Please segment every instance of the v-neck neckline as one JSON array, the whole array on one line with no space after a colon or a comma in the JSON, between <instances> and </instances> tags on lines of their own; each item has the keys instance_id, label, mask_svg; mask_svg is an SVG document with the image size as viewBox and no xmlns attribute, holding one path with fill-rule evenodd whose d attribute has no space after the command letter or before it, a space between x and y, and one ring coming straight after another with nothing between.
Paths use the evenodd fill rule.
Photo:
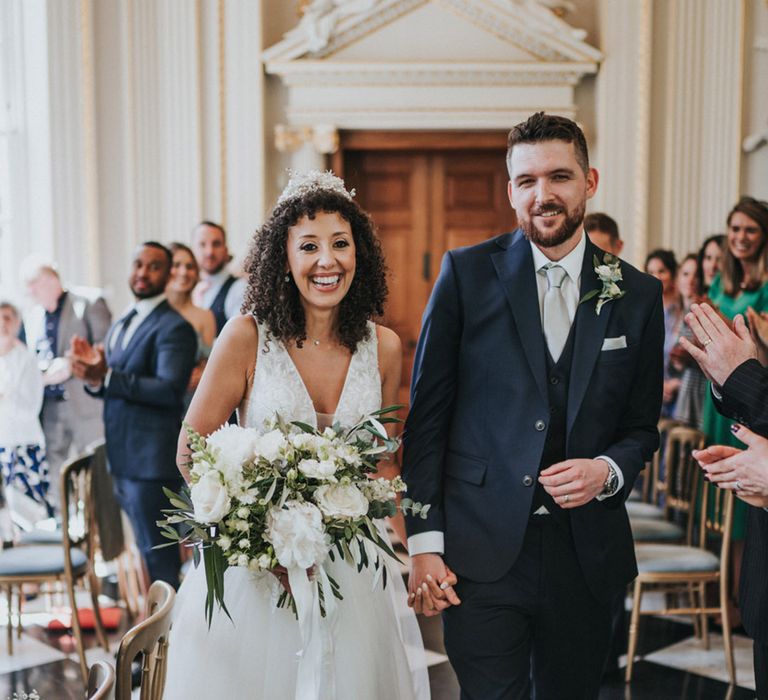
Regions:
<instances>
[{"instance_id":1,"label":"v-neck neckline","mask_svg":"<svg viewBox=\"0 0 768 700\"><path fill-rule=\"evenodd\" d=\"M315 415L315 421L317 425L317 414L320 413L327 416L331 416L333 424L335 421L343 402L347 389L354 359L358 353L356 352L351 354L347 368L342 389L333 413L327 413L318 411L310 394L303 378L287 347L283 344L283 350L287 356L291 366L308 401Z\"/></svg>"}]
</instances>

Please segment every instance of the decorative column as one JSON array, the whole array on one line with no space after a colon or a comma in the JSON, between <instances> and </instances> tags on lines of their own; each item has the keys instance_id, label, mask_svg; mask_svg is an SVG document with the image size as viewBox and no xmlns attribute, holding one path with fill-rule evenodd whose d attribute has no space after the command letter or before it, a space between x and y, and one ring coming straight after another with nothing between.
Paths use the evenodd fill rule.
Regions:
<instances>
[{"instance_id":1,"label":"decorative column","mask_svg":"<svg viewBox=\"0 0 768 700\"><path fill-rule=\"evenodd\" d=\"M665 94L659 96L661 108L655 115L654 134L659 138L651 155L651 203L652 244L674 249L679 254L696 251L707 234L724 230L726 214L739 196L744 42L744 0L677 0L672 3L662 3L654 23L658 31L664 31L665 50L658 53L658 65L654 65L654 73L663 84Z\"/></svg>"},{"instance_id":2,"label":"decorative column","mask_svg":"<svg viewBox=\"0 0 768 700\"><path fill-rule=\"evenodd\" d=\"M596 146L592 161L601 174L597 196L590 203L590 211L604 211L617 221L625 244L623 257L640 266L648 250L649 166L651 101L651 73L653 0L640 0L628 3L623 0L606 0L599 7L600 17L601 50L605 57L597 77L596 96L597 120Z\"/></svg>"},{"instance_id":3,"label":"decorative column","mask_svg":"<svg viewBox=\"0 0 768 700\"><path fill-rule=\"evenodd\" d=\"M323 170L327 167L327 156L336 152L339 146L339 138L337 129L331 125L321 125L298 127L279 124L275 126L275 146L279 152L290 154L290 170L305 171L314 169ZM280 177L280 183L284 185L287 180L287 173Z\"/></svg>"}]
</instances>

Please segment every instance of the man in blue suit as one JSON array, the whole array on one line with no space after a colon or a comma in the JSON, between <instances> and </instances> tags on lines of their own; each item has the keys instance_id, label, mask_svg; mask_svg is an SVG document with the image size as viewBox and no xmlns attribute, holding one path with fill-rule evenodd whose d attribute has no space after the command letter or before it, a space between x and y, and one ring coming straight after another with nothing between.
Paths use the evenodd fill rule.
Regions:
<instances>
[{"instance_id":1,"label":"man in blue suit","mask_svg":"<svg viewBox=\"0 0 768 700\"><path fill-rule=\"evenodd\" d=\"M612 603L636 574L633 544L624 502L642 468L657 447L662 388L663 313L659 283L592 245L582 228L586 202L597 191L598 173L590 167L584 134L572 120L538 113L511 130L507 156L510 199L521 229L469 248L447 252L425 313L413 373L410 414L405 427L403 475L412 499L432 506L426 519L408 518L411 604L429 615L443 611L446 648L467 700L530 698L561 699L596 698L609 645ZM455 589L438 587L447 575L446 564L459 577Z\"/></svg>"},{"instance_id":2,"label":"man in blue suit","mask_svg":"<svg viewBox=\"0 0 768 700\"><path fill-rule=\"evenodd\" d=\"M197 342L193 327L169 305L165 298L164 289L170 274L172 255L166 247L156 242L145 242L134 252L129 282L136 303L110 328L104 346L91 347L84 339L75 338L72 345L73 372L90 384L90 392L104 399L104 418L107 455L117 497L130 520L151 580L163 580L177 587L180 561L177 547L152 549L156 545L165 543L156 524L168 502L162 490L164 486L176 491L181 487L181 478L175 464L177 439L181 426L184 393L195 361Z\"/></svg>"}]
</instances>

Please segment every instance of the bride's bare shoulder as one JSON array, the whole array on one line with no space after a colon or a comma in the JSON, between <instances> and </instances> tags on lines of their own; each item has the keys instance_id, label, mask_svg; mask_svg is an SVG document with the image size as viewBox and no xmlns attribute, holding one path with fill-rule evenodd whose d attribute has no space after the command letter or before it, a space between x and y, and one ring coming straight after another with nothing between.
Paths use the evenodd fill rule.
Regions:
<instances>
[{"instance_id":1,"label":"bride's bare shoulder","mask_svg":"<svg viewBox=\"0 0 768 700\"><path fill-rule=\"evenodd\" d=\"M258 330L255 318L250 315L239 315L228 320L216 342L216 345L233 352L238 352L255 346L258 342Z\"/></svg>"},{"instance_id":2,"label":"bride's bare shoulder","mask_svg":"<svg viewBox=\"0 0 768 700\"><path fill-rule=\"evenodd\" d=\"M400 362L402 354L402 344L398 335L392 330L386 327L376 324L376 329L379 351L380 363L385 366L392 362Z\"/></svg>"}]
</instances>

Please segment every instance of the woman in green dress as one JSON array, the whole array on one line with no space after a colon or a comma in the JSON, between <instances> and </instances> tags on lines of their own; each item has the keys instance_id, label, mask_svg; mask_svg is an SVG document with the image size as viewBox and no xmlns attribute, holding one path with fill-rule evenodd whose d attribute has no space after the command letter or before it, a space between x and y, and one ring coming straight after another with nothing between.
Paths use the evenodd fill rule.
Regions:
<instances>
[{"instance_id":1,"label":"woman in green dress","mask_svg":"<svg viewBox=\"0 0 768 700\"><path fill-rule=\"evenodd\" d=\"M709 291L709 297L713 305L725 317L731 321L738 314L746 315L749 308L759 313L768 312L768 216L768 205L751 197L742 197L729 214L727 221L727 232L720 273L713 281ZM720 415L715 408L708 389L703 414L703 424L708 444L721 444L744 447L729 430L733 421ZM738 499L735 503L733 526L733 539L738 541L732 549L736 575L738 575L746 525L747 506ZM738 582L734 580L734 590L738 590Z\"/></svg>"}]
</instances>

